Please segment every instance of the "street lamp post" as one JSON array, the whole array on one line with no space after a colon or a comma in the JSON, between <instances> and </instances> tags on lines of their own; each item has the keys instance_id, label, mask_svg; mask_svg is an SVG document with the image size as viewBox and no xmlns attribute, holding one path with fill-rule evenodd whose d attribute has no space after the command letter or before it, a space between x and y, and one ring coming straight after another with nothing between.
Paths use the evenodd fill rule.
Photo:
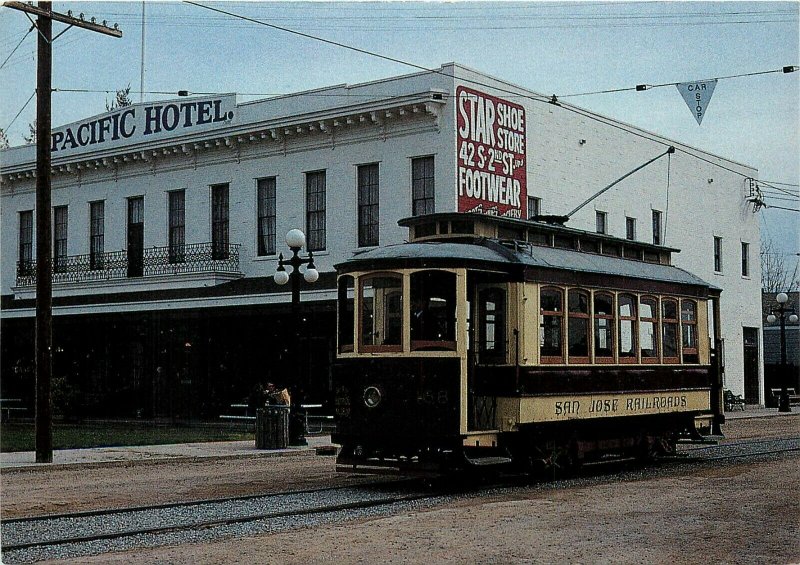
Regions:
<instances>
[{"instance_id":1,"label":"street lamp post","mask_svg":"<svg viewBox=\"0 0 800 565\"><path fill-rule=\"evenodd\" d=\"M779 293L776 297L779 307L771 310L771 313L767 317L768 323L772 324L780 320L781 369L781 393L778 410L780 412L791 412L790 401L787 386L788 374L787 363L786 340L785 322L787 313L790 323L795 323L799 320L793 308L787 308L788 296L786 293Z\"/></svg>"},{"instance_id":2,"label":"street lamp post","mask_svg":"<svg viewBox=\"0 0 800 565\"><path fill-rule=\"evenodd\" d=\"M299 353L300 305L301 266L307 265L301 277L308 283L313 283L318 280L319 274L315 267L313 260L313 253L309 251L307 258L301 258L300 253L301 249L307 245L305 235L300 229L292 229L286 235L285 240L292 253L291 258L285 260L282 252L279 256L277 271L274 276L274 280L279 286L291 281L291 306L292 328L290 342L290 355L289 360L294 366L297 372L295 382L299 387L302 377L301 365L302 361ZM290 440L295 440L293 444L305 444L303 427L293 426L290 421L290 430L294 429L296 433L291 435ZM302 416L298 407L295 412L297 418ZM286 271L287 266L292 268L291 272Z\"/></svg>"}]
</instances>

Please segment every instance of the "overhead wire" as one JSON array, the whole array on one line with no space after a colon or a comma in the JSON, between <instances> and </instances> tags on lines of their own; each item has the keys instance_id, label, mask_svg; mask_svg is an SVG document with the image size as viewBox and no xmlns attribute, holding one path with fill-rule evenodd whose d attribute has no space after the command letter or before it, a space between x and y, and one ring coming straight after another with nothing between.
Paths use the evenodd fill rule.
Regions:
<instances>
[{"instance_id":1,"label":"overhead wire","mask_svg":"<svg viewBox=\"0 0 800 565\"><path fill-rule=\"evenodd\" d=\"M556 96L560 99L571 97L575 97L629 91L641 91L681 84L681 82L668 82L670 83L652 84L640 84L633 87L617 88L598 91L560 95ZM795 66L785 66L780 69L737 74L693 81L694 82L703 82L716 81L735 78L747 77L775 73L783 73L794 72L799 69Z\"/></svg>"},{"instance_id":2,"label":"overhead wire","mask_svg":"<svg viewBox=\"0 0 800 565\"><path fill-rule=\"evenodd\" d=\"M2 69L17 50L35 27L32 25L27 32L6 58L0 66L0 69Z\"/></svg>"},{"instance_id":3,"label":"overhead wire","mask_svg":"<svg viewBox=\"0 0 800 565\"><path fill-rule=\"evenodd\" d=\"M26 102L11 121L8 126L3 129L3 131L8 132L11 127L19 116L24 110L36 94L36 89L34 91Z\"/></svg>"},{"instance_id":4,"label":"overhead wire","mask_svg":"<svg viewBox=\"0 0 800 565\"><path fill-rule=\"evenodd\" d=\"M188 0L184 0L184 3L222 14L226 17L230 17L271 28L360 53L411 67L422 71L434 73L453 78L453 76L438 69L432 69L393 57L301 32L229 11ZM475 80L467 80L472 84L492 88L517 97L525 98L538 102L555 102L564 109L591 119L598 121L656 143L666 146L671 144L657 139L653 136L643 134L613 122L608 118L587 110L558 103L555 96L552 101L547 96L519 93L522 88L505 81L500 81L516 89L512 91ZM684 148L675 148L690 156L744 177L748 175L704 158ZM785 71L773 70L718 77L718 80L723 79L758 75ZM55 92L94 92L111 93L115 90L65 89L54 89ZM238 93L243 96L279 96L284 94L264 93ZM597 92L597 93L616 92L637 89L632 87ZM169 95L178 93L163 91L153 91L149 94L164 94ZM678 83L665 83L658 85L650 85L651 88L674 85ZM560 97L587 95L592 93L580 93L571 95L564 95ZM217 94L209 93L193 92L198 95ZM346 96L346 94L331 94L328 96ZM318 94L308 93L312 95L323 96L322 92ZM610 18L613 16L602 16Z\"/></svg>"}]
</instances>

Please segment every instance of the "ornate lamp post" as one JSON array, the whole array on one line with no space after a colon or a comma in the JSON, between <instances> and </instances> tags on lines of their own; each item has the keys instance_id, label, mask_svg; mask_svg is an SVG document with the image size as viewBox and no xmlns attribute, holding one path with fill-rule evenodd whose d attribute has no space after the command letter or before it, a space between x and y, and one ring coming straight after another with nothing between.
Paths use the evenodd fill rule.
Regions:
<instances>
[{"instance_id":1,"label":"ornate lamp post","mask_svg":"<svg viewBox=\"0 0 800 565\"><path fill-rule=\"evenodd\" d=\"M300 266L307 265L301 277L308 283L313 283L318 280L319 274L315 267L313 260L313 253L309 251L307 259L300 257L300 251L306 244L305 234L300 229L292 229L286 235L285 240L292 253L292 257L284 260L283 253L279 255L278 267L273 279L279 286L291 281L292 307L292 329L290 341L290 361L294 366L297 372L295 382L299 384L302 378L301 361L299 350L300 338L299 334L300 324ZM290 433L290 445L305 445L304 426L295 421L294 427L290 422L290 429L296 433ZM294 411L296 418L305 420L298 407ZM286 265L292 268L291 272L286 272Z\"/></svg>"},{"instance_id":2,"label":"ornate lamp post","mask_svg":"<svg viewBox=\"0 0 800 565\"><path fill-rule=\"evenodd\" d=\"M788 313L788 318L791 323L797 323L798 317L795 313L793 308L787 308L788 296L786 293L779 293L776 297L779 307L771 310L771 313L767 317L768 323L773 324L779 319L780 323L781 363L781 380L782 384L778 410L780 412L791 412L790 401L787 388L788 373L787 364L786 341L785 321Z\"/></svg>"}]
</instances>

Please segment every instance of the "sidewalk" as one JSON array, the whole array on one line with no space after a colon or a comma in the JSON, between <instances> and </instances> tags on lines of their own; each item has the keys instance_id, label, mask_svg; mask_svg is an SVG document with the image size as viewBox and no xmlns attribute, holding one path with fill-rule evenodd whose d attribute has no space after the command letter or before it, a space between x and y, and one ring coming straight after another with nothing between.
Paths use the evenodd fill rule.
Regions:
<instances>
[{"instance_id":1,"label":"sidewalk","mask_svg":"<svg viewBox=\"0 0 800 565\"><path fill-rule=\"evenodd\" d=\"M764 408L760 407L746 406L744 410L740 410L736 409L725 413L726 420L753 418L762 418L800 415L800 406L790 406L791 412L787 413L778 412L778 408Z\"/></svg>"},{"instance_id":2,"label":"sidewalk","mask_svg":"<svg viewBox=\"0 0 800 565\"><path fill-rule=\"evenodd\" d=\"M0 453L0 469L28 467L35 468L48 468L53 466L72 465L101 464L140 461L160 461L182 458L258 457L269 457L316 453L317 448L331 448L331 435L307 436L308 446L290 447L286 449L268 450L255 449L255 440L144 446L128 446L80 449L54 450L52 464L36 464L34 452ZM793 406L790 413L781 413L775 408L751 407L724 413L727 420L796 416L800 415L800 407Z\"/></svg>"},{"instance_id":3,"label":"sidewalk","mask_svg":"<svg viewBox=\"0 0 800 565\"><path fill-rule=\"evenodd\" d=\"M101 464L141 461L159 461L182 458L258 457L273 457L315 453L318 448L330 448L331 444L330 434L323 436L306 436L309 445L271 450L255 449L255 440L143 446L125 446L79 449L53 450L53 464L39 464L35 462L35 452L0 453L0 469L28 467L37 468L49 468L53 466Z\"/></svg>"}]
</instances>

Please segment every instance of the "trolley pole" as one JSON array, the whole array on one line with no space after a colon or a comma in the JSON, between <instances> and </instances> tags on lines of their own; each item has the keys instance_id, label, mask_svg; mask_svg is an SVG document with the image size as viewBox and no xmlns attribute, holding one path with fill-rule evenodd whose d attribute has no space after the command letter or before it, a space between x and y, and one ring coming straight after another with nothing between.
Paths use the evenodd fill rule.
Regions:
<instances>
[{"instance_id":1,"label":"trolley pole","mask_svg":"<svg viewBox=\"0 0 800 565\"><path fill-rule=\"evenodd\" d=\"M52 11L50 1L39 1L37 6L14 1L6 1L2 6L37 16L35 26L38 32L37 54L36 171L36 326L35 334L36 384L35 433L36 463L51 463L53 459L51 383L52 371L52 268L51 170L52 25L54 20L76 27L80 27L115 37L122 37L122 31L95 22L95 18L85 22L83 13L78 18Z\"/></svg>"}]
</instances>

